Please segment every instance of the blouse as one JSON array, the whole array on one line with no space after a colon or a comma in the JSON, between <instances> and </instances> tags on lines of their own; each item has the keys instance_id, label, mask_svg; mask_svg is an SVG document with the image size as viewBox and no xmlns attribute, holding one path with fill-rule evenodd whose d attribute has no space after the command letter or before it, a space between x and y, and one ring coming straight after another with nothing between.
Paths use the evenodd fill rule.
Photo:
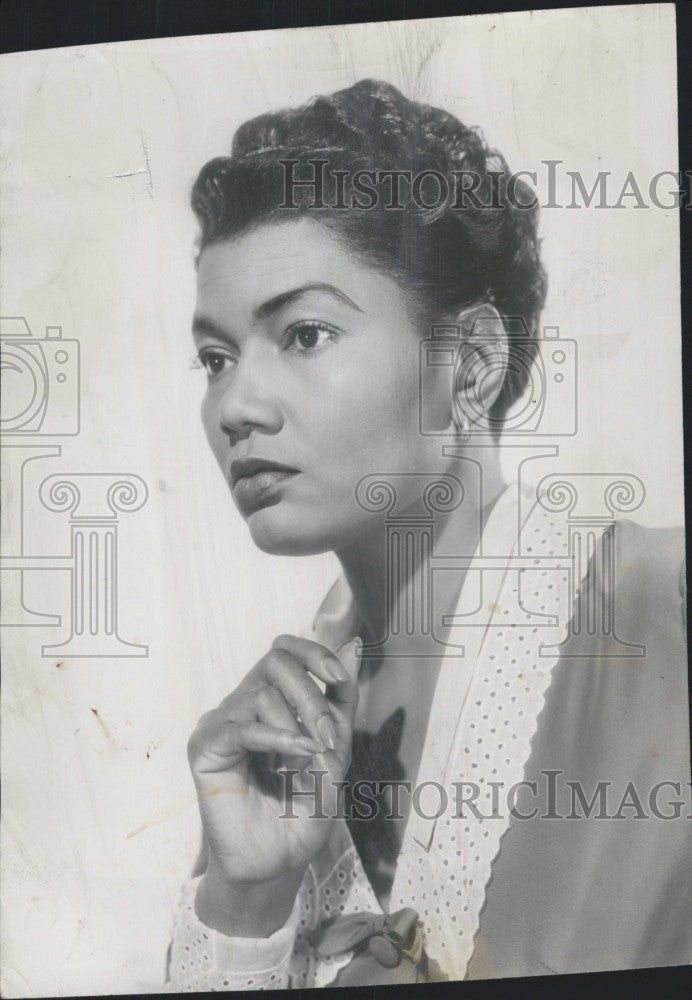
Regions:
<instances>
[{"instance_id":1,"label":"blouse","mask_svg":"<svg viewBox=\"0 0 692 1000\"><path fill-rule=\"evenodd\" d=\"M573 518L559 490L537 491L513 483L504 491L492 510L464 580L434 695L416 787L432 793L408 816L390 896L390 912L409 905L417 910L424 928L426 953L453 980L683 964L692 961L691 784L685 617L684 532L680 529L647 529L630 520ZM204 925L195 915L194 900L199 877L186 880L174 922L166 989L192 991L321 987L334 981L353 953L319 957L310 943L310 932L338 914L382 911L344 819L335 819L326 845L309 866L286 924L267 938L230 938ZM310 636L334 651L355 635L358 622L349 586L342 575L323 599Z\"/></svg>"}]
</instances>

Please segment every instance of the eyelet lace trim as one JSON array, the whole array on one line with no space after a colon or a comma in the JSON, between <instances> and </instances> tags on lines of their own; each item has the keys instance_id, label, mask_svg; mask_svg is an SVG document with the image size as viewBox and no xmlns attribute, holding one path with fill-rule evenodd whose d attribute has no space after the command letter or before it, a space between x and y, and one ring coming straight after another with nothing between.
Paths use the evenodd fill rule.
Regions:
<instances>
[{"instance_id":1,"label":"eyelet lace trim","mask_svg":"<svg viewBox=\"0 0 692 1000\"><path fill-rule=\"evenodd\" d=\"M509 823L507 791L522 779L553 668L560 658L556 646L567 637L572 605L567 571L541 568L539 556L566 556L568 547L567 525L561 518L537 505L522 531L521 556L535 555L537 568L508 572L498 598L496 614L488 631L468 694L444 786L449 796L449 808L436 822L433 840L427 853L415 842L404 843L399 859L390 908L413 904L419 911L425 927L426 952L452 980L463 979L472 952L492 866ZM482 789L476 804L480 817L467 807L458 817L453 782L473 782ZM500 782L500 817L491 817L491 782ZM555 615L558 624L548 625L538 616Z\"/></svg>"},{"instance_id":2,"label":"eyelet lace trim","mask_svg":"<svg viewBox=\"0 0 692 1000\"><path fill-rule=\"evenodd\" d=\"M355 847L351 845L339 858L328 874L319 881L311 865L300 888L294 912L283 927L268 939L231 939L203 924L196 915L194 904L196 890L201 876L184 883L180 906L175 919L171 953L170 980L166 985L166 992L180 992L317 987L328 985L352 958L352 952L318 960L308 940L308 933L333 916L360 911L382 912L365 873ZM228 956L233 955L231 968Z\"/></svg>"}]
</instances>

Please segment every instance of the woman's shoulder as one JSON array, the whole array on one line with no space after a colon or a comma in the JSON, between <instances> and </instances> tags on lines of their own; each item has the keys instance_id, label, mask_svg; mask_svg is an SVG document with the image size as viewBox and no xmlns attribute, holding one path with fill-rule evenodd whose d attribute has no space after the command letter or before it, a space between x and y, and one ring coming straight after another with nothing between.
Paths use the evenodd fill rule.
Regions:
<instances>
[{"instance_id":1,"label":"woman's shoulder","mask_svg":"<svg viewBox=\"0 0 692 1000\"><path fill-rule=\"evenodd\" d=\"M651 528L630 520L617 520L603 533L602 546L594 549L587 574L571 607L571 621L554 670L540 726L551 748L569 732L573 733L572 756L611 761L621 754L630 767L636 758L648 763L665 748L666 757L689 771L688 671L686 626L685 539L683 528ZM588 718L583 740L574 718Z\"/></svg>"},{"instance_id":2,"label":"woman's shoulder","mask_svg":"<svg viewBox=\"0 0 692 1000\"><path fill-rule=\"evenodd\" d=\"M655 575L656 580L663 582L674 578L679 591L684 584L685 546L685 531L682 526L664 527L649 527L629 519L622 519L614 522L614 534L617 556L616 567L619 571L619 580L624 583L631 576L637 577L645 572L647 576Z\"/></svg>"},{"instance_id":3,"label":"woman's shoulder","mask_svg":"<svg viewBox=\"0 0 692 1000\"><path fill-rule=\"evenodd\" d=\"M686 617L686 579L685 532L683 527L650 527L628 519L615 521L613 526L614 550L613 567L614 597L617 601L620 614L641 621L652 621L663 627L668 621L679 623L681 616L684 624Z\"/></svg>"},{"instance_id":4,"label":"woman's shoulder","mask_svg":"<svg viewBox=\"0 0 692 1000\"><path fill-rule=\"evenodd\" d=\"M554 761L559 745L565 750L565 760L588 759L600 764L624 754L623 761L650 761L665 745L667 756L689 767L688 675L686 630L685 541L683 528L653 528L625 519L609 523L598 545L592 543L588 571L568 604L567 638L559 645L534 748L539 755ZM588 725L576 725L577 719L588 720Z\"/></svg>"}]
</instances>

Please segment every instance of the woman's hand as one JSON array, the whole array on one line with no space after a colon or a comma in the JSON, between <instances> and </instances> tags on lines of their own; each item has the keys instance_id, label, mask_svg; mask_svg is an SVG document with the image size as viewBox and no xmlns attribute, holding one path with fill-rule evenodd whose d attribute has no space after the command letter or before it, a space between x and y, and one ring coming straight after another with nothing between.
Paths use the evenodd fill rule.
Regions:
<instances>
[{"instance_id":1,"label":"woman's hand","mask_svg":"<svg viewBox=\"0 0 692 1000\"><path fill-rule=\"evenodd\" d=\"M338 807L336 782L344 780L350 764L353 725L358 701L358 639L338 649L339 657L317 642L284 634L276 639L270 651L254 666L234 692L215 709L203 715L189 741L188 752L208 848L208 867L196 899L199 918L225 933L246 936L269 933L285 922L306 868L325 842ZM318 781L320 798L312 794L289 797L288 790L313 792ZM324 694L314 678L327 684ZM281 773L282 769L299 773Z\"/></svg>"}]
</instances>

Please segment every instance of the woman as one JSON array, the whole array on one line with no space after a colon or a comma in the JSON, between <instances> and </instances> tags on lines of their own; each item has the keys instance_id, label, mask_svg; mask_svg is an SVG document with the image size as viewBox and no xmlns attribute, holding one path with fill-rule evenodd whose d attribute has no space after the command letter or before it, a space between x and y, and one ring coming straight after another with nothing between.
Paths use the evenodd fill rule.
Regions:
<instances>
[{"instance_id":1,"label":"woman","mask_svg":"<svg viewBox=\"0 0 692 1000\"><path fill-rule=\"evenodd\" d=\"M389 84L365 81L295 110L261 116L237 130L231 155L204 166L192 196L201 231L194 337L209 382L202 413L209 442L257 547L282 555L335 551L344 572L324 601L309 639L283 634L224 701L201 719L188 747L204 831L204 850L194 877L186 884L172 945L169 975L172 989L240 989L531 974L688 961L692 955L684 857L689 825L652 816L638 824L619 793L615 809L574 811L605 780L620 788L685 781L689 774L680 531L647 531L629 522L600 524L580 569L559 485L539 492L504 482L498 457L502 423L527 386L545 292L533 198L477 133L443 111L409 101ZM617 627L574 628L595 607L610 608L617 597ZM422 346L457 346L454 362L422 352Z\"/></svg>"}]
</instances>

